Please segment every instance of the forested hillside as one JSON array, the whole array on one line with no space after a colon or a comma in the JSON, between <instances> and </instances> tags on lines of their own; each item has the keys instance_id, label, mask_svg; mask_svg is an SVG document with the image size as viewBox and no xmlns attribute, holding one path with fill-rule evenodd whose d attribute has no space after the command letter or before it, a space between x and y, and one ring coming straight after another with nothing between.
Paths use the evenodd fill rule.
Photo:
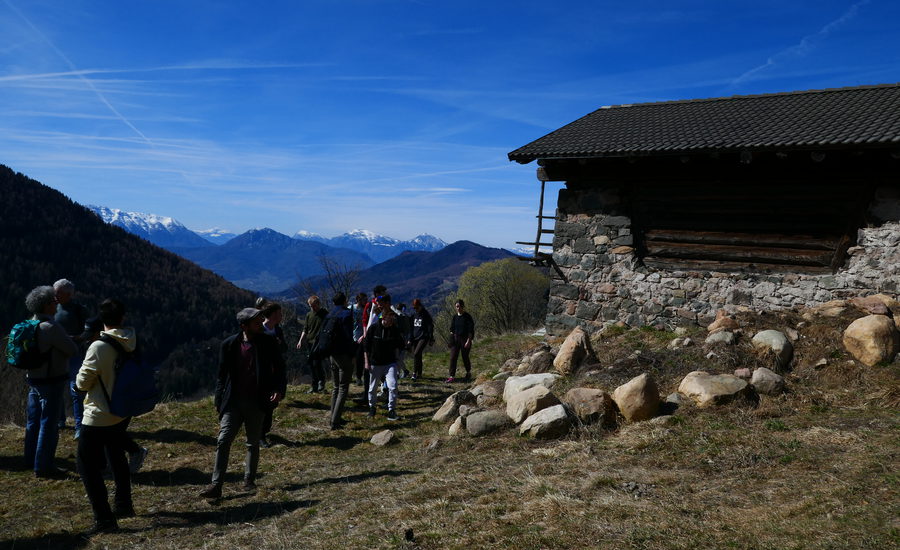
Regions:
<instances>
[{"instance_id":1,"label":"forested hillside","mask_svg":"<svg viewBox=\"0 0 900 550\"><path fill-rule=\"evenodd\" d=\"M76 284L77 299L94 311L98 302L107 297L117 297L129 307L127 323L136 327L141 345L148 360L160 365L164 392L186 395L211 386L218 339L235 329L234 312L253 303L254 296L218 276L117 227L108 225L95 215L57 191L0 165L0 275L0 328L5 335L13 324L27 316L23 298L31 288L66 277ZM20 378L21 374L4 372L3 380Z\"/></svg>"}]
</instances>

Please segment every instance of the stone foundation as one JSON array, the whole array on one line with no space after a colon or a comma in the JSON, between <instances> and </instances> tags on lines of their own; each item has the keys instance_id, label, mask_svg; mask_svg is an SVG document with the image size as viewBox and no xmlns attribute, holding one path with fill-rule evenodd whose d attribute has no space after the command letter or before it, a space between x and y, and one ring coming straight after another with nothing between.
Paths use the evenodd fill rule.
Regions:
<instances>
[{"instance_id":1,"label":"stone foundation","mask_svg":"<svg viewBox=\"0 0 900 550\"><path fill-rule=\"evenodd\" d=\"M554 279L550 291L546 324L548 334L563 335L579 324L589 332L621 320L631 326L659 325L709 324L718 309L734 310L743 307L758 310L787 309L797 305L814 306L831 300L879 293L896 294L900 275L900 194L895 187L879 187L868 213L869 225L858 230L857 244L848 251L848 259L838 273L814 275L785 273L766 274L655 270L642 265L636 256L630 218L621 201L622 194L616 186L599 188L563 189L559 195L553 257L569 282Z\"/></svg>"}]
</instances>

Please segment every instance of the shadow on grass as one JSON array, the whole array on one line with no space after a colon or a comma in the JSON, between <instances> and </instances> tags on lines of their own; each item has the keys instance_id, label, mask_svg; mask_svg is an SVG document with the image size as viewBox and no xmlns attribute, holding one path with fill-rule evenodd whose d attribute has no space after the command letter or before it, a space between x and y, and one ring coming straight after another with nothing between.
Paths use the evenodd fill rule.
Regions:
<instances>
[{"instance_id":1,"label":"shadow on grass","mask_svg":"<svg viewBox=\"0 0 900 550\"><path fill-rule=\"evenodd\" d=\"M330 404L328 404L317 402L309 402L293 400L285 405L290 408L301 409L308 409L321 410L325 411L330 410Z\"/></svg>"},{"instance_id":2,"label":"shadow on grass","mask_svg":"<svg viewBox=\"0 0 900 550\"><path fill-rule=\"evenodd\" d=\"M315 500L295 500L284 502L249 502L242 505L230 506L220 506L212 504L210 509L199 511L160 512L155 515L155 524L152 529L160 527L179 528L192 528L198 525L209 524L227 525L237 523L251 522L293 512L299 509L312 507L321 501Z\"/></svg>"},{"instance_id":3,"label":"shadow on grass","mask_svg":"<svg viewBox=\"0 0 900 550\"><path fill-rule=\"evenodd\" d=\"M209 446L215 446L217 439L212 436L186 430L168 428L155 431L144 431L130 432L133 438L139 440L144 440L155 441L163 443L196 443Z\"/></svg>"},{"instance_id":4,"label":"shadow on grass","mask_svg":"<svg viewBox=\"0 0 900 550\"><path fill-rule=\"evenodd\" d=\"M375 479L383 477L396 477L421 473L420 471L410 470L382 470L378 471L339 477L326 478L308 483L302 484L293 484L283 487L287 491L293 491L303 489L311 486L323 484L334 484L357 483L371 479Z\"/></svg>"},{"instance_id":5,"label":"shadow on grass","mask_svg":"<svg viewBox=\"0 0 900 550\"><path fill-rule=\"evenodd\" d=\"M200 485L209 483L211 471L207 472L201 471L194 468L186 468L182 467L174 470L144 470L132 475L132 482L136 485L143 485L165 487L187 485ZM210 454L210 468L212 468L212 454Z\"/></svg>"},{"instance_id":6,"label":"shadow on grass","mask_svg":"<svg viewBox=\"0 0 900 550\"><path fill-rule=\"evenodd\" d=\"M85 547L89 545L89 541L81 537L79 533L51 533L31 538L9 539L0 539L0 548L55 550L66 550Z\"/></svg>"}]
</instances>

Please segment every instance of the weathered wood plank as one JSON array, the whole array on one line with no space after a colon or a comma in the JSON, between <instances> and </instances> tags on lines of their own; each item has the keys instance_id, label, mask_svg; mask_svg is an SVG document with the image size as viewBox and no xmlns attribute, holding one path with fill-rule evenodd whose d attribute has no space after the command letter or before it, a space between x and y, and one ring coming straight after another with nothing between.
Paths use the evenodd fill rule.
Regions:
<instances>
[{"instance_id":1,"label":"weathered wood plank","mask_svg":"<svg viewBox=\"0 0 900 550\"><path fill-rule=\"evenodd\" d=\"M779 248L673 243L646 243L647 256L675 258L684 258L723 261L735 261L800 265L830 266L834 255L834 250L807 250L795 248Z\"/></svg>"},{"instance_id":2,"label":"weathered wood plank","mask_svg":"<svg viewBox=\"0 0 900 550\"><path fill-rule=\"evenodd\" d=\"M669 229L649 229L644 234L645 242L649 243L664 242L676 242L702 244L718 244L756 246L798 248L820 250L835 250L842 236L835 234L826 236L804 235L787 235L780 233L758 233L740 232L698 231Z\"/></svg>"},{"instance_id":3,"label":"weathered wood plank","mask_svg":"<svg viewBox=\"0 0 900 550\"><path fill-rule=\"evenodd\" d=\"M752 263L720 261L660 258L648 256L642 259L645 266L655 269L669 271L679 270L684 271L742 273L785 273L783 272L810 274L832 273L832 269L827 267L783 264Z\"/></svg>"}]
</instances>

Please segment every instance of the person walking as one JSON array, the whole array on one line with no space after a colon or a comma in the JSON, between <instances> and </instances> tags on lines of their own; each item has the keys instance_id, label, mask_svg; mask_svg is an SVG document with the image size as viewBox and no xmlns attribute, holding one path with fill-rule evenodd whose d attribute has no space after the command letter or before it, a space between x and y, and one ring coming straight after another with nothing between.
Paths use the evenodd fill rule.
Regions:
<instances>
[{"instance_id":1,"label":"person walking","mask_svg":"<svg viewBox=\"0 0 900 550\"><path fill-rule=\"evenodd\" d=\"M94 525L85 535L118 530L117 519L135 516L132 502L131 475L126 457L127 428L130 419L117 416L111 413L108 395L114 389L118 352L112 343L98 339L91 343L76 377L76 386L79 391L86 392L81 435L78 440L77 462L80 475L93 511ZM102 335L112 339L127 353L133 352L137 345L134 328L124 327L125 307L119 300L107 299L100 304L100 318L103 324ZM111 468L115 486L114 507L110 507L107 490L103 477L103 469L107 463Z\"/></svg>"},{"instance_id":2,"label":"person walking","mask_svg":"<svg viewBox=\"0 0 900 550\"><path fill-rule=\"evenodd\" d=\"M455 304L456 313L452 318L450 328L450 351L451 349L450 361L449 376L446 382L451 383L455 382L458 358L461 354L466 373L464 381L468 382L471 377L471 371L470 352L475 333L475 328L474 321L470 314L465 311L465 304L462 299L458 299Z\"/></svg>"},{"instance_id":3,"label":"person walking","mask_svg":"<svg viewBox=\"0 0 900 550\"><path fill-rule=\"evenodd\" d=\"M30 291L25 299L26 308L33 314L32 319L40 321L37 330L38 349L42 358L41 366L27 371L26 380L29 387L26 408L26 420L24 444L24 457L26 465L33 470L37 478L60 478L65 474L53 464L59 436L59 423L66 387L69 379L68 358L78 353L78 346L53 319L58 303L52 286L39 286Z\"/></svg>"},{"instance_id":4,"label":"person walking","mask_svg":"<svg viewBox=\"0 0 900 550\"><path fill-rule=\"evenodd\" d=\"M364 328L363 311L367 301L367 295L362 292L356 295L355 302L350 309L353 319L353 335L354 341L358 343L356 347L355 360L355 372L356 384L363 385L364 363L364 347L362 343Z\"/></svg>"},{"instance_id":5,"label":"person walking","mask_svg":"<svg viewBox=\"0 0 900 550\"><path fill-rule=\"evenodd\" d=\"M283 320L283 310L280 304L261 297L256 301L256 307L261 310L264 318L263 325L263 331L277 341L279 351L284 355L288 348L283 330L280 326ZM273 416L275 408L270 408L265 411L265 417L263 423L260 440L260 447L265 448L271 447L271 443L268 439L268 435L271 430L273 422Z\"/></svg>"},{"instance_id":6,"label":"person walking","mask_svg":"<svg viewBox=\"0 0 900 550\"><path fill-rule=\"evenodd\" d=\"M323 358L314 358L312 352L316 346L321 329L328 312L322 307L318 296L313 295L309 297L307 301L311 311L307 314L305 324L297 345L297 349L308 351L308 361L312 377L310 393L324 392L326 384Z\"/></svg>"},{"instance_id":7,"label":"person walking","mask_svg":"<svg viewBox=\"0 0 900 550\"><path fill-rule=\"evenodd\" d=\"M383 295L378 298L381 312L368 328L365 339L366 349L366 367L370 372L370 382L368 394L369 411L368 416L374 417L376 413L377 397L377 390L383 378L386 382L388 390L388 411L387 418L395 421L398 417L396 412L397 396L397 363L400 352L405 344L395 320L396 315L390 307L390 295Z\"/></svg>"},{"instance_id":8,"label":"person walking","mask_svg":"<svg viewBox=\"0 0 900 550\"><path fill-rule=\"evenodd\" d=\"M412 320L412 326L409 343L408 347L412 350L413 356L413 373L411 379L416 380L422 377L423 363L423 354L426 347L434 344L434 338L433 333L434 325L432 317L419 298L415 298L412 302L413 311Z\"/></svg>"},{"instance_id":9,"label":"person walking","mask_svg":"<svg viewBox=\"0 0 900 550\"><path fill-rule=\"evenodd\" d=\"M220 425L211 484L198 493L201 498L220 499L232 443L242 425L245 429L246 441L246 452L244 472L244 491L255 491L259 454L259 443L265 411L276 406L283 397L286 390L285 363L276 340L263 332L263 313L255 308L244 308L236 316L240 331L224 340L220 348L219 371L215 394L215 404L220 420Z\"/></svg>"},{"instance_id":10,"label":"person walking","mask_svg":"<svg viewBox=\"0 0 900 550\"><path fill-rule=\"evenodd\" d=\"M348 393L354 367L354 359L357 345L353 337L353 315L347 307L347 299L343 292L338 292L333 299L334 306L329 315L325 326L331 329L331 352L330 361L333 385L329 424L331 430L338 430L344 423L341 416Z\"/></svg>"}]
</instances>

